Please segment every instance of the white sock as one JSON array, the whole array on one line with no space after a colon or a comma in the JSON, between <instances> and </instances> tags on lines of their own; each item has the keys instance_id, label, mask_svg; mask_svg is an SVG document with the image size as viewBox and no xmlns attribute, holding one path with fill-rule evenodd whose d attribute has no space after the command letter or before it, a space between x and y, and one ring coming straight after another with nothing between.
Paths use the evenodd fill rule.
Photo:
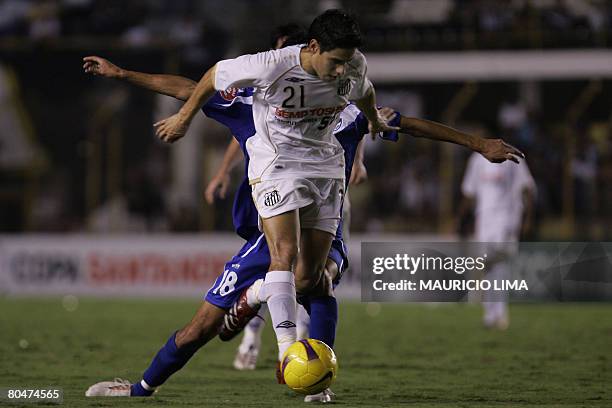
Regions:
<instances>
[{"instance_id":1,"label":"white sock","mask_svg":"<svg viewBox=\"0 0 612 408\"><path fill-rule=\"evenodd\" d=\"M246 293L247 303L249 306L254 307L261 304L267 300L263 297L264 291L262 290L264 282L264 279L258 279L248 288Z\"/></svg>"},{"instance_id":2,"label":"white sock","mask_svg":"<svg viewBox=\"0 0 612 408\"><path fill-rule=\"evenodd\" d=\"M297 311L297 339L300 340L309 338L309 333L310 317L304 307L298 304Z\"/></svg>"},{"instance_id":3,"label":"white sock","mask_svg":"<svg viewBox=\"0 0 612 408\"><path fill-rule=\"evenodd\" d=\"M243 354L249 351L252 351L258 354L261 343L261 336L265 323L265 319L268 309L266 304L262 304L257 316L252 319L247 325L244 330L244 334L240 345L239 346L239 352Z\"/></svg>"},{"instance_id":4,"label":"white sock","mask_svg":"<svg viewBox=\"0 0 612 408\"><path fill-rule=\"evenodd\" d=\"M296 296L294 278L293 272L288 271L269 271L266 275L265 280L259 294L259 298L267 303L270 313L271 319L276 336L279 349L279 362L288 347L296 341Z\"/></svg>"},{"instance_id":5,"label":"white sock","mask_svg":"<svg viewBox=\"0 0 612 408\"><path fill-rule=\"evenodd\" d=\"M147 384L143 378L141 381L141 385L145 390L150 391L155 391L156 387L153 387Z\"/></svg>"}]
</instances>

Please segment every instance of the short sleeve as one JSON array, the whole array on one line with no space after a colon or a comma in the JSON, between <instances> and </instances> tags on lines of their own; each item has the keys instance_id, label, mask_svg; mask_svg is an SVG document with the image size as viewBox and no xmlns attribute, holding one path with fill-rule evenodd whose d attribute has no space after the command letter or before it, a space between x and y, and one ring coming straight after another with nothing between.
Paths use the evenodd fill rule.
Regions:
<instances>
[{"instance_id":1,"label":"short sleeve","mask_svg":"<svg viewBox=\"0 0 612 408\"><path fill-rule=\"evenodd\" d=\"M363 98L369 93L373 86L369 79L364 76L361 80L357 82L355 86L351 91L349 96L349 100L358 100Z\"/></svg>"},{"instance_id":2,"label":"short sleeve","mask_svg":"<svg viewBox=\"0 0 612 408\"><path fill-rule=\"evenodd\" d=\"M233 59L222 60L216 64L215 77L215 89L219 91L223 91L230 88L264 87L269 84L269 79L270 73L277 71L274 69L278 64L278 59L273 50L261 53L244 55Z\"/></svg>"},{"instance_id":3,"label":"short sleeve","mask_svg":"<svg viewBox=\"0 0 612 408\"><path fill-rule=\"evenodd\" d=\"M463 195L469 197L473 197L476 195L478 180L478 162L479 158L477 153L473 153L470 157L463 180L461 188Z\"/></svg>"},{"instance_id":4,"label":"short sleeve","mask_svg":"<svg viewBox=\"0 0 612 408\"><path fill-rule=\"evenodd\" d=\"M370 81L367 77L367 62L364 55L360 52L356 51L355 55L352 60L350 64L353 74L356 78L356 82L351 91L349 95L349 100L357 100L361 99L367 95L373 87L372 83Z\"/></svg>"}]
</instances>

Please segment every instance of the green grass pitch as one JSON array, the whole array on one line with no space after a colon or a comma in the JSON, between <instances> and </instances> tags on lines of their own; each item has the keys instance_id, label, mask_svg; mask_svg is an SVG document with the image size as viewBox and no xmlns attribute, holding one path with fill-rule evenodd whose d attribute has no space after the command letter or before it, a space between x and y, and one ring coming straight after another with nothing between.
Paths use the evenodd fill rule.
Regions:
<instances>
[{"instance_id":1,"label":"green grass pitch","mask_svg":"<svg viewBox=\"0 0 612 408\"><path fill-rule=\"evenodd\" d=\"M339 378L332 388L338 395L337 406L352 407L412 406L419 407L612 407L612 304L512 305L511 326L507 332L487 331L480 326L480 308L475 305L381 305L378 315L361 303L341 303L336 349L339 361ZM253 372L239 372L230 368L237 342L228 344L215 340L198 352L189 364L166 383L152 399L93 399L84 397L85 390L93 383L115 377L138 380L152 357L172 332L188 320L198 305L197 301L161 300L81 300L75 312L65 310L60 299L0 299L0 387L63 387L65 407L137 407L152 406L235 407L304 406L302 398L274 381L275 346L272 331L267 327L258 369Z\"/></svg>"}]
</instances>

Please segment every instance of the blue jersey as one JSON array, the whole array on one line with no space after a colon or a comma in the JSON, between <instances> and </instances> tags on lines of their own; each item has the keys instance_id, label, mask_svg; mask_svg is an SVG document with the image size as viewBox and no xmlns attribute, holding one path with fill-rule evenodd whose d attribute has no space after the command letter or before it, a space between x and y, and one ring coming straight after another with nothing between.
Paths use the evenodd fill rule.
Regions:
<instances>
[{"instance_id":1,"label":"blue jersey","mask_svg":"<svg viewBox=\"0 0 612 408\"><path fill-rule=\"evenodd\" d=\"M252 199L251 188L248 182L247 171L249 159L245 146L247 139L255 134L252 112L252 88L233 88L222 92L217 92L202 108L203 112L209 117L228 127L240 145L245 158L245 176L236 193L233 206L233 221L236 232L246 240L250 240L254 235L259 234L258 225L258 214ZM340 120L335 129L334 134L344 150L345 162L345 174L347 186L350 179L352 168L358 145L364 135L368 133L368 119L353 105L348 105L346 109L340 113ZM398 139L397 131L383 134L381 138L394 141ZM398 126L400 118L399 114L390 122L391 126ZM342 239L342 220L336 234L336 239Z\"/></svg>"},{"instance_id":2,"label":"blue jersey","mask_svg":"<svg viewBox=\"0 0 612 408\"><path fill-rule=\"evenodd\" d=\"M245 146L247 139L255 134L255 130L252 112L252 102L253 88L231 88L225 91L215 93L202 108L205 114L228 128L240 146L245 158L245 176L248 168L249 157ZM232 212L234 227L238 235L248 240L258 232L258 213L252 200L251 189L246 175L235 194Z\"/></svg>"}]
</instances>

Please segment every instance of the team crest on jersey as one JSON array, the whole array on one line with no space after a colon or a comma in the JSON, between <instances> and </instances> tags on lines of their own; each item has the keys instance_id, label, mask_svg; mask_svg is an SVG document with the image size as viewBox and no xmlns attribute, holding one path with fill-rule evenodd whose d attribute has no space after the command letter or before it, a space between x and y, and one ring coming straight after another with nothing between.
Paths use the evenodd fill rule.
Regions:
<instances>
[{"instance_id":1,"label":"team crest on jersey","mask_svg":"<svg viewBox=\"0 0 612 408\"><path fill-rule=\"evenodd\" d=\"M279 192L276 190L272 190L274 191L269 192L264 195L264 205L268 207L276 205L280 200L281 198Z\"/></svg>"},{"instance_id":2,"label":"team crest on jersey","mask_svg":"<svg viewBox=\"0 0 612 408\"><path fill-rule=\"evenodd\" d=\"M228 101L233 101L236 97L240 90L240 88L228 88L224 91L220 91L220 96L224 99Z\"/></svg>"},{"instance_id":3,"label":"team crest on jersey","mask_svg":"<svg viewBox=\"0 0 612 408\"><path fill-rule=\"evenodd\" d=\"M338 86L337 91L339 96L345 96L349 94L351 90L351 84L350 79L343 79L338 82Z\"/></svg>"},{"instance_id":4,"label":"team crest on jersey","mask_svg":"<svg viewBox=\"0 0 612 408\"><path fill-rule=\"evenodd\" d=\"M305 79L294 77L289 77L284 79L287 81L292 82L294 83L301 82L305 81L303 80Z\"/></svg>"},{"instance_id":5,"label":"team crest on jersey","mask_svg":"<svg viewBox=\"0 0 612 408\"><path fill-rule=\"evenodd\" d=\"M343 123L343 119L341 118L340 118L336 126L335 127L334 132L338 132L341 128Z\"/></svg>"}]
</instances>

